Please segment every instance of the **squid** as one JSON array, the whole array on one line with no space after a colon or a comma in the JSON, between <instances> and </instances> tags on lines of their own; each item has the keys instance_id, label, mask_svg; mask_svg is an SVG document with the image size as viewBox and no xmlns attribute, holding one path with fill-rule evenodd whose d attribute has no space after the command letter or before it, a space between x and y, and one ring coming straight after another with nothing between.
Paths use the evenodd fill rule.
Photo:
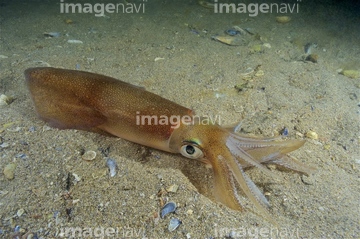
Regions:
<instances>
[{"instance_id":1,"label":"squid","mask_svg":"<svg viewBox=\"0 0 360 239\"><path fill-rule=\"evenodd\" d=\"M38 116L51 126L61 129L77 129L112 135L143 145L171 153L179 153L187 158L204 162L212 168L214 177L213 193L215 200L234 210L242 210L241 195L246 196L252 203L258 212L269 220L273 221L268 209L270 204L265 196L245 172L246 168L255 167L271 177L277 178L276 174L267 168L265 164L274 164L302 174L308 174L311 168L296 161L287 154L299 148L304 144L304 140L280 140L276 138L255 138L239 134L232 130L195 115L194 111L147 91L143 88L106 76L88 72L47 67L25 69L25 79Z\"/></svg>"}]
</instances>

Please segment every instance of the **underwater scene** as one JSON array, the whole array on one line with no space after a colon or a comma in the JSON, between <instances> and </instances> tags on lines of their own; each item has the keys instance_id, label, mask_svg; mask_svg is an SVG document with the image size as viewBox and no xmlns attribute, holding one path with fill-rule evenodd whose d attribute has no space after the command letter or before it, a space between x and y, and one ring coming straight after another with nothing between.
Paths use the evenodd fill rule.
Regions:
<instances>
[{"instance_id":1,"label":"underwater scene","mask_svg":"<svg viewBox=\"0 0 360 239\"><path fill-rule=\"evenodd\" d=\"M0 0L0 238L185 238L189 239L246 238L301 238L305 239L360 238L360 133L360 1L325 0L315 1L297 0L275 1L242 0Z\"/></svg>"}]
</instances>

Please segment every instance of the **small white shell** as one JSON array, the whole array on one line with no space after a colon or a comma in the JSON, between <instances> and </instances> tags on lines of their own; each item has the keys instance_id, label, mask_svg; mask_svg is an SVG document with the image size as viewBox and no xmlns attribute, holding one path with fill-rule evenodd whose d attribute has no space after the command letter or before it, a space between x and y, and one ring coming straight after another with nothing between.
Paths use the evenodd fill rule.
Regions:
<instances>
[{"instance_id":1,"label":"small white shell","mask_svg":"<svg viewBox=\"0 0 360 239\"><path fill-rule=\"evenodd\" d=\"M179 219L175 218L172 218L169 223L168 228L169 231L171 232L178 228L181 224L182 223Z\"/></svg>"},{"instance_id":2,"label":"small white shell","mask_svg":"<svg viewBox=\"0 0 360 239\"><path fill-rule=\"evenodd\" d=\"M19 217L21 217L25 212L26 211L22 208L21 208L17 211L16 215Z\"/></svg>"},{"instance_id":3,"label":"small white shell","mask_svg":"<svg viewBox=\"0 0 360 239\"><path fill-rule=\"evenodd\" d=\"M75 173L71 174L74 176L74 181L76 182L80 182L81 181L81 177Z\"/></svg>"},{"instance_id":4,"label":"small white shell","mask_svg":"<svg viewBox=\"0 0 360 239\"><path fill-rule=\"evenodd\" d=\"M291 17L287 16L277 16L276 19L277 22L280 23L287 23L291 21Z\"/></svg>"},{"instance_id":5,"label":"small white shell","mask_svg":"<svg viewBox=\"0 0 360 239\"><path fill-rule=\"evenodd\" d=\"M153 60L156 62L157 61L164 60L166 59L161 57L157 57Z\"/></svg>"},{"instance_id":6,"label":"small white shell","mask_svg":"<svg viewBox=\"0 0 360 239\"><path fill-rule=\"evenodd\" d=\"M96 157L96 152L94 151L89 151L85 152L82 156L82 159L87 161L91 161L95 159Z\"/></svg>"},{"instance_id":7,"label":"small white shell","mask_svg":"<svg viewBox=\"0 0 360 239\"><path fill-rule=\"evenodd\" d=\"M114 177L115 176L117 172L116 171L117 166L115 160L111 159L112 158L107 158L106 163L107 166L109 167L110 177Z\"/></svg>"},{"instance_id":8,"label":"small white shell","mask_svg":"<svg viewBox=\"0 0 360 239\"><path fill-rule=\"evenodd\" d=\"M168 192L176 193L179 187L178 185L174 184L171 185L166 188L167 193Z\"/></svg>"},{"instance_id":9,"label":"small white shell","mask_svg":"<svg viewBox=\"0 0 360 239\"><path fill-rule=\"evenodd\" d=\"M60 37L61 33L57 32L45 32L42 34L46 37L56 37L54 38L59 37Z\"/></svg>"},{"instance_id":10,"label":"small white shell","mask_svg":"<svg viewBox=\"0 0 360 239\"><path fill-rule=\"evenodd\" d=\"M311 130L307 132L306 135L307 138L314 139L314 140L318 139L318 135L315 131L311 131Z\"/></svg>"},{"instance_id":11,"label":"small white shell","mask_svg":"<svg viewBox=\"0 0 360 239\"><path fill-rule=\"evenodd\" d=\"M80 40L74 40L76 39L73 40L71 39L67 41L68 43L75 44L82 44L84 43Z\"/></svg>"},{"instance_id":12,"label":"small white shell","mask_svg":"<svg viewBox=\"0 0 360 239\"><path fill-rule=\"evenodd\" d=\"M0 97L0 103L1 107L3 105L9 105L11 101L11 98L3 94L1 94Z\"/></svg>"}]
</instances>

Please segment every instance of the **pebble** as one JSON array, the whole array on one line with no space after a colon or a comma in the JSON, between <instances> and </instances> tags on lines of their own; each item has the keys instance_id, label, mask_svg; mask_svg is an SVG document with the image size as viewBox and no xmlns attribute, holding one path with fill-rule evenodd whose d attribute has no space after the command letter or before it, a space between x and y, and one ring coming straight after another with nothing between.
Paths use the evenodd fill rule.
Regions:
<instances>
[{"instance_id":1,"label":"pebble","mask_svg":"<svg viewBox=\"0 0 360 239\"><path fill-rule=\"evenodd\" d=\"M51 130L51 127L50 127L46 125L44 126L43 126L42 130L43 132Z\"/></svg>"},{"instance_id":2,"label":"pebble","mask_svg":"<svg viewBox=\"0 0 360 239\"><path fill-rule=\"evenodd\" d=\"M262 70L258 70L255 74L256 77L259 77L264 75L264 71Z\"/></svg>"},{"instance_id":3,"label":"pebble","mask_svg":"<svg viewBox=\"0 0 360 239\"><path fill-rule=\"evenodd\" d=\"M94 151L89 151L85 152L82 156L82 159L87 161L91 161L95 159L96 157L96 152Z\"/></svg>"},{"instance_id":4,"label":"pebble","mask_svg":"<svg viewBox=\"0 0 360 239\"><path fill-rule=\"evenodd\" d=\"M16 225L14 229L14 231L15 233L20 232L21 227L18 225Z\"/></svg>"},{"instance_id":5,"label":"pebble","mask_svg":"<svg viewBox=\"0 0 360 239\"><path fill-rule=\"evenodd\" d=\"M315 63L319 62L318 61L319 56L316 54L310 54L305 57L305 61L309 61Z\"/></svg>"},{"instance_id":6,"label":"pebble","mask_svg":"<svg viewBox=\"0 0 360 239\"><path fill-rule=\"evenodd\" d=\"M282 131L282 133L281 131L282 136L288 136L289 132L287 128L285 127Z\"/></svg>"},{"instance_id":7,"label":"pebble","mask_svg":"<svg viewBox=\"0 0 360 239\"><path fill-rule=\"evenodd\" d=\"M250 53L259 53L264 51L264 49L262 45L258 44L254 45L250 48Z\"/></svg>"},{"instance_id":8,"label":"pebble","mask_svg":"<svg viewBox=\"0 0 360 239\"><path fill-rule=\"evenodd\" d=\"M39 237L34 237L36 236L32 233L28 234L26 239L36 239Z\"/></svg>"},{"instance_id":9,"label":"pebble","mask_svg":"<svg viewBox=\"0 0 360 239\"><path fill-rule=\"evenodd\" d=\"M352 70L343 70L339 73L349 78L355 79L360 77L360 71Z\"/></svg>"},{"instance_id":10,"label":"pebble","mask_svg":"<svg viewBox=\"0 0 360 239\"><path fill-rule=\"evenodd\" d=\"M72 174L74 177L75 184L76 183L81 181L81 177L75 173L72 173Z\"/></svg>"},{"instance_id":11,"label":"pebble","mask_svg":"<svg viewBox=\"0 0 360 239\"><path fill-rule=\"evenodd\" d=\"M238 26L233 26L233 27L237 32L238 30L238 34L245 35L248 33L252 35L253 35L250 30L249 32L248 29L245 29L245 30L241 28Z\"/></svg>"},{"instance_id":12,"label":"pebble","mask_svg":"<svg viewBox=\"0 0 360 239\"><path fill-rule=\"evenodd\" d=\"M84 43L80 40L69 40L66 42L73 44L82 44Z\"/></svg>"},{"instance_id":13,"label":"pebble","mask_svg":"<svg viewBox=\"0 0 360 239\"><path fill-rule=\"evenodd\" d=\"M212 39L228 45L233 46L245 45L247 44L247 40L239 36L235 35L236 36L222 35L216 35L211 37Z\"/></svg>"},{"instance_id":14,"label":"pebble","mask_svg":"<svg viewBox=\"0 0 360 239\"><path fill-rule=\"evenodd\" d=\"M269 48L270 50L271 46L270 43L265 43L262 45L266 48Z\"/></svg>"},{"instance_id":15,"label":"pebble","mask_svg":"<svg viewBox=\"0 0 360 239\"><path fill-rule=\"evenodd\" d=\"M193 210L192 209L188 209L190 210L187 210L186 214L188 215L192 215L193 214Z\"/></svg>"},{"instance_id":16,"label":"pebble","mask_svg":"<svg viewBox=\"0 0 360 239\"><path fill-rule=\"evenodd\" d=\"M9 143L5 142L4 142L1 144L0 145L1 148L5 148L9 147Z\"/></svg>"},{"instance_id":17,"label":"pebble","mask_svg":"<svg viewBox=\"0 0 360 239\"><path fill-rule=\"evenodd\" d=\"M277 16L276 19L277 22L280 23L287 23L291 21L291 18L288 16Z\"/></svg>"},{"instance_id":18,"label":"pebble","mask_svg":"<svg viewBox=\"0 0 360 239\"><path fill-rule=\"evenodd\" d=\"M3 94L1 94L0 97L0 106L7 105L9 105L11 102L11 98Z\"/></svg>"},{"instance_id":19,"label":"pebble","mask_svg":"<svg viewBox=\"0 0 360 239\"><path fill-rule=\"evenodd\" d=\"M46 32L45 31L44 36L49 37L60 37L61 34L58 32Z\"/></svg>"},{"instance_id":20,"label":"pebble","mask_svg":"<svg viewBox=\"0 0 360 239\"><path fill-rule=\"evenodd\" d=\"M225 31L225 33L231 36L234 36L238 34L241 34L240 31L233 29L229 29Z\"/></svg>"},{"instance_id":21,"label":"pebble","mask_svg":"<svg viewBox=\"0 0 360 239\"><path fill-rule=\"evenodd\" d=\"M25 212L26 211L22 208L21 208L17 211L16 215L19 217L21 217Z\"/></svg>"},{"instance_id":22,"label":"pebble","mask_svg":"<svg viewBox=\"0 0 360 239\"><path fill-rule=\"evenodd\" d=\"M166 189L167 192L171 192L176 193L179 187L178 185L174 184L173 184L168 187Z\"/></svg>"},{"instance_id":23,"label":"pebble","mask_svg":"<svg viewBox=\"0 0 360 239\"><path fill-rule=\"evenodd\" d=\"M3 172L5 176L5 178L9 179L10 180L14 179L14 173L16 168L16 164L14 163L10 163L6 165L3 171Z\"/></svg>"},{"instance_id":24,"label":"pebble","mask_svg":"<svg viewBox=\"0 0 360 239\"><path fill-rule=\"evenodd\" d=\"M306 185L313 185L315 182L313 177L309 177L305 175L301 175L301 181Z\"/></svg>"},{"instance_id":25,"label":"pebble","mask_svg":"<svg viewBox=\"0 0 360 239\"><path fill-rule=\"evenodd\" d=\"M304 50L305 54L312 54L312 49L317 47L317 44L313 43L307 43L306 45L305 43Z\"/></svg>"},{"instance_id":26,"label":"pebble","mask_svg":"<svg viewBox=\"0 0 360 239\"><path fill-rule=\"evenodd\" d=\"M161 57L157 57L153 60L156 62L161 60L165 60L166 59Z\"/></svg>"},{"instance_id":27,"label":"pebble","mask_svg":"<svg viewBox=\"0 0 360 239\"><path fill-rule=\"evenodd\" d=\"M312 139L316 140L317 138L318 140L318 134L316 132L312 131L308 131L306 134L306 137Z\"/></svg>"},{"instance_id":28,"label":"pebble","mask_svg":"<svg viewBox=\"0 0 360 239\"><path fill-rule=\"evenodd\" d=\"M114 177L115 176L117 172L116 171L117 166L115 160L111 159L112 158L107 158L106 163L107 167L108 166L110 174L110 177Z\"/></svg>"}]
</instances>

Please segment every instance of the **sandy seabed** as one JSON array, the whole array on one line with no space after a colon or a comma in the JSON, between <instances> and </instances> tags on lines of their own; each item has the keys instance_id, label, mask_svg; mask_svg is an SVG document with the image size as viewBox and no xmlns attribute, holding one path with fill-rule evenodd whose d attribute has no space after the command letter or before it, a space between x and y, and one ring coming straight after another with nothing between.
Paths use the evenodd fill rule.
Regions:
<instances>
[{"instance_id":1,"label":"sandy seabed","mask_svg":"<svg viewBox=\"0 0 360 239\"><path fill-rule=\"evenodd\" d=\"M14 179L10 180L0 173L0 238L70 238L72 234L79 238L224 238L359 238L359 200L360 196L359 181L359 78L350 78L338 73L342 69L360 71L360 31L359 6L349 3L337 3L322 1L317 4L301 1L299 14L288 14L292 20L285 24L276 23L276 14L260 14L253 18L245 14L217 14L193 1L149 1L132 2L146 4L145 12L137 14L114 13L99 17L89 14L60 14L58 1L0 1L0 93L12 98L10 104L1 106L0 123L0 169L11 163L16 164ZM200 163L116 138L78 130L59 130L51 127L37 118L24 81L24 69L38 66L48 66L89 71L107 75L139 86L194 110L199 115L220 115L223 126L242 121L241 131L246 134L268 137L276 135L286 127L289 131L289 138L304 138L307 142L303 147L291 154L301 162L318 170L308 177L289 172L270 169L283 180L277 182L255 169L247 170L249 175L271 203L270 213L280 226L276 227L257 214L248 199L243 212L234 211L211 200L212 172ZM229 46L213 40L212 36L223 33L234 26L250 29L253 34L247 44L239 46ZM157 219L161 198L176 202L178 206L176 213ZM110 177L103 154L104 150L118 164L117 176ZM311 53L318 55L317 63L302 60L306 43L315 43ZM81 159L81 153L91 150L97 152L97 158L89 163ZM167 229L171 218L178 218L183 223L171 233ZM179 190L159 196L158 192L176 184ZM308 131L317 132L318 139L305 138ZM48 37L43 34L53 32L61 33L59 37ZM68 43L68 40L78 40L83 43ZM233 86L240 86L244 89L240 92Z\"/></svg>"}]
</instances>

